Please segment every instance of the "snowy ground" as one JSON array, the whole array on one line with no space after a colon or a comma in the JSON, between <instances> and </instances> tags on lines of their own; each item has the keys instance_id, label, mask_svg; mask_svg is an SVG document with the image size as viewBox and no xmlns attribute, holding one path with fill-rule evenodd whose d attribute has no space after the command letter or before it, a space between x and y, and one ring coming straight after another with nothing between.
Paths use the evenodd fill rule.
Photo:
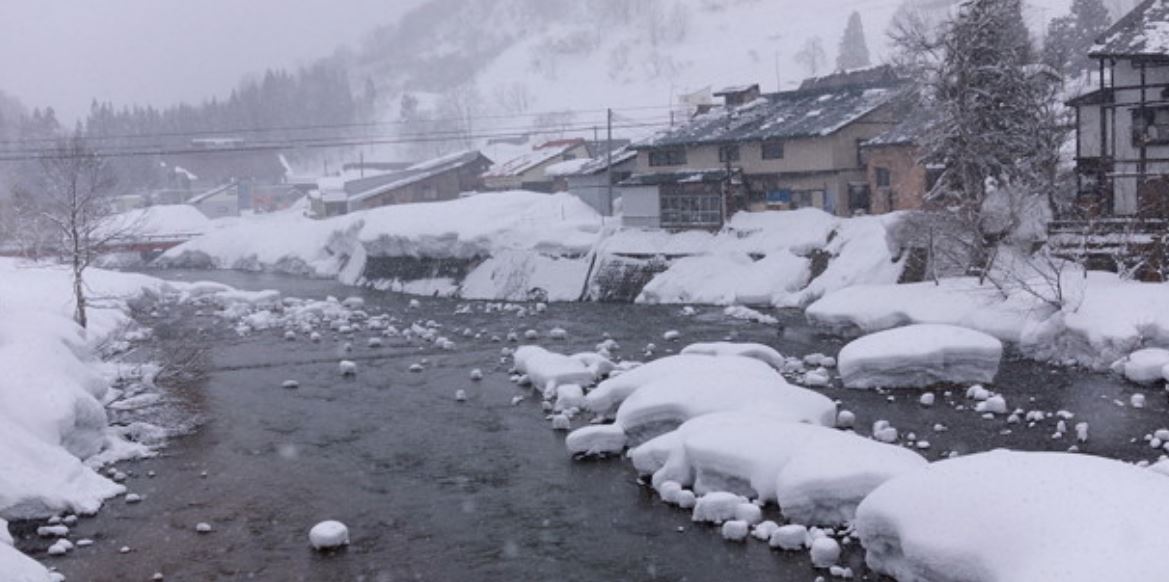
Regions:
<instances>
[{"instance_id":1,"label":"snowy ground","mask_svg":"<svg viewBox=\"0 0 1169 582\"><path fill-rule=\"evenodd\" d=\"M128 302L145 294L189 299L207 292L239 301L248 295L227 293L223 286L172 284L151 277L92 269L86 275L89 327L83 330L71 320L73 300L68 269L0 258L0 371L0 468L0 546L4 546L8 530L2 520L85 515L96 513L107 499L126 492L117 473L102 475L96 471L108 463L153 454L149 446L161 443L169 430L143 421L129 421L110 427L110 417L134 418L139 410L159 405L162 398L154 384L157 366L104 361L151 337L150 332L131 320ZM29 580L45 580L46 571L5 546L0 548L0 573L21 572Z\"/></svg>"}]
</instances>

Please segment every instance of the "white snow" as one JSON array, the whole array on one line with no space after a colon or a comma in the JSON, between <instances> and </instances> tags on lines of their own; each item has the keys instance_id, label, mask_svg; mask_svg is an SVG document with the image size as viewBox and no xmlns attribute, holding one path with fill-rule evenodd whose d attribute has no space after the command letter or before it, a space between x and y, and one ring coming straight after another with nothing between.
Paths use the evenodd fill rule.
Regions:
<instances>
[{"instance_id":1,"label":"white snow","mask_svg":"<svg viewBox=\"0 0 1169 582\"><path fill-rule=\"evenodd\" d=\"M692 419L673 431L662 435L631 450L629 456L638 472L652 475L651 481L656 487L668 481L692 487L696 493L729 492L778 504L785 517L803 523L834 525L849 521L857 504L872 490L890 478L925 467L926 461L915 453L904 448L882 444L853 434L815 425L789 422L750 411L709 414Z\"/></svg>"},{"instance_id":2,"label":"white snow","mask_svg":"<svg viewBox=\"0 0 1169 582\"><path fill-rule=\"evenodd\" d=\"M1124 375L1129 381L1140 384L1154 384L1169 380L1169 376L1164 373L1169 364L1169 349L1153 348L1146 348L1134 352L1118 363L1122 370Z\"/></svg>"},{"instance_id":3,"label":"white snow","mask_svg":"<svg viewBox=\"0 0 1169 582\"><path fill-rule=\"evenodd\" d=\"M839 370L845 386L851 388L890 388L925 387L944 382L951 383L992 382L997 374L1003 348L1000 340L981 332L956 326L935 324L917 324L871 334L847 344L839 354Z\"/></svg>"},{"instance_id":4,"label":"white snow","mask_svg":"<svg viewBox=\"0 0 1169 582\"><path fill-rule=\"evenodd\" d=\"M564 384L591 385L595 380L594 372L584 363L577 358L552 352L540 347L531 345L518 348L514 354L515 366L517 371L528 376L532 384L538 389L542 390L550 385L554 387Z\"/></svg>"},{"instance_id":5,"label":"white snow","mask_svg":"<svg viewBox=\"0 0 1169 582\"><path fill-rule=\"evenodd\" d=\"M967 582L1028 582L1038 580L1082 581L1162 579L1169 566L1164 523L1169 523L1169 506L1157 501L1169 497L1169 479L1155 472L1111 460L1077 454L994 451L945 460L887 482L867 497L857 511L856 532L867 551L866 562L875 570L901 580L961 580Z\"/></svg>"},{"instance_id":6,"label":"white snow","mask_svg":"<svg viewBox=\"0 0 1169 582\"><path fill-rule=\"evenodd\" d=\"M697 343L686 346L678 354L683 355L734 356L739 356L757 359L767 364L776 370L783 370L785 362L785 357L773 348L762 344L755 343L710 342L712 343Z\"/></svg>"},{"instance_id":7,"label":"white snow","mask_svg":"<svg viewBox=\"0 0 1169 582\"><path fill-rule=\"evenodd\" d=\"M313 526L309 533L309 537L310 543L314 549L321 550L333 549L350 544L349 530L346 525L340 522L331 520L321 522Z\"/></svg>"},{"instance_id":8,"label":"white snow","mask_svg":"<svg viewBox=\"0 0 1169 582\"><path fill-rule=\"evenodd\" d=\"M747 521L737 520L731 520L722 524L721 533L723 538L729 541L744 541L748 537L750 530L750 526Z\"/></svg>"},{"instance_id":9,"label":"white snow","mask_svg":"<svg viewBox=\"0 0 1169 582\"><path fill-rule=\"evenodd\" d=\"M790 524L779 527L770 535L769 544L771 547L789 551L798 551L803 549L809 545L809 532L805 526L797 524Z\"/></svg>"},{"instance_id":10,"label":"white snow","mask_svg":"<svg viewBox=\"0 0 1169 582\"><path fill-rule=\"evenodd\" d=\"M824 535L813 540L810 549L810 556L814 567L824 569L836 564L839 559L841 552L840 546L837 541Z\"/></svg>"}]
</instances>

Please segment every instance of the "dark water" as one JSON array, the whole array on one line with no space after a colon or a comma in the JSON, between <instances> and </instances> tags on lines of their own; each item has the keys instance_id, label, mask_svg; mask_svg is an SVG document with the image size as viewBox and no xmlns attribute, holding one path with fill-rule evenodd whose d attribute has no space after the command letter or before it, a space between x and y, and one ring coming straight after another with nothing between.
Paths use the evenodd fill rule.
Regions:
<instances>
[{"instance_id":1,"label":"dark water","mask_svg":"<svg viewBox=\"0 0 1169 582\"><path fill-rule=\"evenodd\" d=\"M291 297L363 294L371 311L439 322L459 346L454 352L394 339L377 349L365 347L366 332L353 341L358 377L345 380L338 375L339 343L328 334L322 343L285 342L275 330L240 338L212 317L174 311L155 321L160 349L192 342L209 347L210 374L200 382L175 388L178 399L208 420L195 432L174 441L158 458L120 465L132 474L127 486L146 500L133 506L115 499L95 518L82 520L71 538L92 537L97 543L60 559L43 556L44 542L26 537L18 545L76 581L148 580L159 571L169 580L599 580L812 580L817 576L805 554L772 552L763 543L725 543L714 528L690 524L689 513L665 506L640 485L624 461L575 462L564 453L563 434L551 431L536 398L509 382L498 344L459 336L465 326L503 335L512 330L566 328L568 340L540 342L564 352L591 350L606 332L622 343L624 357L638 359L646 342L657 343L660 356L691 341L734 339L767 343L786 354L837 353L842 343L806 327L799 313L783 314L785 329L725 319L718 308L704 308L697 317L681 317L675 307L581 304L551 305L545 314L520 318L508 313L455 315L456 301L424 299L422 310L407 310L407 297L344 288L333 282L248 274L171 272L168 276L190 280L212 278L246 289L278 288ZM1091 423L1092 439L1083 449L1132 460L1157 456L1143 444L1128 441L1160 426L1167 407L1164 395L1150 391L1145 411L1116 406L1114 398L1126 402L1131 388L1100 376L1012 360L1004 365L999 387L1011 407L1070 410ZM946 405L944 397L930 410L917 405L916 393L898 394L892 404L881 394L830 388L824 391L857 414L861 431L876 419L888 419L903 432L927 435L932 447L923 453L933 460L951 450L968 452L1001 447L1066 451L1074 437L1052 440L1053 421L1031 430ZM348 523L354 543L336 555L322 555L308 549L307 530L324 518ZM858 573L863 572L863 554L854 548L845 557ZM680 343L666 345L660 335L671 328L683 332ZM202 536L193 530L197 522L210 522L216 531ZM482 368L487 378L475 384L467 377L471 368ZM409 365L429 359L424 373L410 373ZM298 391L280 387L287 378L301 382ZM457 389L467 390L469 402L455 402ZM526 393L530 398L514 407L510 399ZM948 432L932 433L934 423L947 424Z\"/></svg>"}]
</instances>

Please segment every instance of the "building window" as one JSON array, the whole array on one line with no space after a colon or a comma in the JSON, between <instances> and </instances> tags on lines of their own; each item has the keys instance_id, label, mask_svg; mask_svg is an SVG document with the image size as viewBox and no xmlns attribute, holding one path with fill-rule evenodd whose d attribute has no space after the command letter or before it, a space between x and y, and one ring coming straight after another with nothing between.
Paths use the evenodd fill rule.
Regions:
<instances>
[{"instance_id":1,"label":"building window","mask_svg":"<svg viewBox=\"0 0 1169 582\"><path fill-rule=\"evenodd\" d=\"M878 167L875 170L875 180L877 188L887 188L891 186L891 173L888 168Z\"/></svg>"},{"instance_id":2,"label":"building window","mask_svg":"<svg viewBox=\"0 0 1169 582\"><path fill-rule=\"evenodd\" d=\"M736 162L740 160L740 149L738 145L725 145L719 147L719 161L723 163Z\"/></svg>"},{"instance_id":3,"label":"building window","mask_svg":"<svg viewBox=\"0 0 1169 582\"><path fill-rule=\"evenodd\" d=\"M661 225L665 228L716 228L722 225L723 204L722 187L717 183L699 183L695 184L668 184L660 186Z\"/></svg>"},{"instance_id":4,"label":"building window","mask_svg":"<svg viewBox=\"0 0 1169 582\"><path fill-rule=\"evenodd\" d=\"M651 167L674 166L686 165L686 153L684 149L680 148L670 148L650 151L649 156L649 164Z\"/></svg>"},{"instance_id":5,"label":"building window","mask_svg":"<svg viewBox=\"0 0 1169 582\"><path fill-rule=\"evenodd\" d=\"M1146 145L1160 145L1169 144L1169 107L1158 107L1154 108L1140 108L1132 110L1132 139L1134 147L1140 147Z\"/></svg>"},{"instance_id":6,"label":"building window","mask_svg":"<svg viewBox=\"0 0 1169 582\"><path fill-rule=\"evenodd\" d=\"M769 160L784 159L784 143L781 141L767 141L762 144L762 159Z\"/></svg>"}]
</instances>

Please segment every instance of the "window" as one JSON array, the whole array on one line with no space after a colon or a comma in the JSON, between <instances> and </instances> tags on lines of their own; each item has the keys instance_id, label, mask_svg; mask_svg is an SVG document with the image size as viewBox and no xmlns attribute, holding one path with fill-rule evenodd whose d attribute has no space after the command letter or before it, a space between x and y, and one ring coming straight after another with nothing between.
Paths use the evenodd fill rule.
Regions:
<instances>
[{"instance_id":1,"label":"window","mask_svg":"<svg viewBox=\"0 0 1169 582\"><path fill-rule=\"evenodd\" d=\"M767 141L762 144L762 159L769 160L784 159L784 143L780 141Z\"/></svg>"},{"instance_id":2,"label":"window","mask_svg":"<svg viewBox=\"0 0 1169 582\"><path fill-rule=\"evenodd\" d=\"M736 162L740 160L740 149L738 145L725 145L719 147L719 161L723 163L732 162Z\"/></svg>"},{"instance_id":3,"label":"window","mask_svg":"<svg viewBox=\"0 0 1169 582\"><path fill-rule=\"evenodd\" d=\"M649 164L651 167L674 166L686 165L686 153L684 149L680 148L669 148L650 151L649 156Z\"/></svg>"},{"instance_id":4,"label":"window","mask_svg":"<svg viewBox=\"0 0 1169 582\"><path fill-rule=\"evenodd\" d=\"M697 227L716 228L722 225L723 199L720 183L700 183L698 184L668 184L661 186L660 202L661 206L661 226L665 228L690 228Z\"/></svg>"},{"instance_id":5,"label":"window","mask_svg":"<svg viewBox=\"0 0 1169 582\"><path fill-rule=\"evenodd\" d=\"M875 180L877 188L887 188L891 186L891 173L888 168L878 167L875 170Z\"/></svg>"},{"instance_id":6,"label":"window","mask_svg":"<svg viewBox=\"0 0 1169 582\"><path fill-rule=\"evenodd\" d=\"M1134 148L1146 145L1160 145L1169 144L1169 107L1158 107L1154 108L1140 108L1132 110L1132 140Z\"/></svg>"}]
</instances>

